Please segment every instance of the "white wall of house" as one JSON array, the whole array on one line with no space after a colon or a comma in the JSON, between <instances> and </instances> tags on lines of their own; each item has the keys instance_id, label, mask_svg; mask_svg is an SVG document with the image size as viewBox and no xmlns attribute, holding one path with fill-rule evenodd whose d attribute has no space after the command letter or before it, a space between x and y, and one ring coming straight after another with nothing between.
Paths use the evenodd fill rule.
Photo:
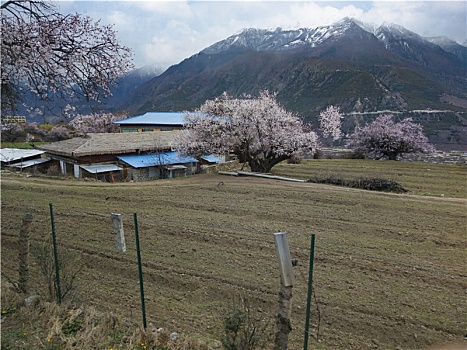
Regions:
<instances>
[{"instance_id":1,"label":"white wall of house","mask_svg":"<svg viewBox=\"0 0 467 350\"><path fill-rule=\"evenodd\" d=\"M81 176L81 170L79 166L80 165L75 164L73 165L74 173L74 177L76 178L80 178Z\"/></svg>"},{"instance_id":2,"label":"white wall of house","mask_svg":"<svg viewBox=\"0 0 467 350\"><path fill-rule=\"evenodd\" d=\"M60 160L60 166L61 174L66 175L66 163L64 161Z\"/></svg>"}]
</instances>

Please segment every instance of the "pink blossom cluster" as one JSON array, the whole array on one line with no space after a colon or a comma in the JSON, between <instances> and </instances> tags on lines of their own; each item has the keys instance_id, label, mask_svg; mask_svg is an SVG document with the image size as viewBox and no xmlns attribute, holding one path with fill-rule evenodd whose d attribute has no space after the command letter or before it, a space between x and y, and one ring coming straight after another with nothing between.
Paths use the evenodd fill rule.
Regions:
<instances>
[{"instance_id":1,"label":"pink blossom cluster","mask_svg":"<svg viewBox=\"0 0 467 350\"><path fill-rule=\"evenodd\" d=\"M113 122L127 118L127 114L116 114L104 112L99 113L94 113L86 115L79 115L72 120L70 124L77 132L79 134L83 135L89 133L115 133L119 131L119 126Z\"/></svg>"},{"instance_id":2,"label":"pink blossom cluster","mask_svg":"<svg viewBox=\"0 0 467 350\"><path fill-rule=\"evenodd\" d=\"M225 94L218 98L206 101L194 114L185 114L186 124L185 130L181 133L178 148L181 153L197 156L209 154L223 154L234 153L240 161L248 163L252 171L263 172L269 172L274 165L286 159L299 158L305 150L311 151L317 147L318 142L316 133L310 130L306 130L301 120L278 104L275 95L263 90L257 98L247 96L241 99L233 98Z\"/></svg>"},{"instance_id":3,"label":"pink blossom cluster","mask_svg":"<svg viewBox=\"0 0 467 350\"><path fill-rule=\"evenodd\" d=\"M47 124L39 125L35 122L21 124L19 123L14 123L2 124L1 133L1 137L3 141L14 142L20 141L24 142L45 141L58 141L71 138L74 131L69 128L69 124L59 124L54 126Z\"/></svg>"},{"instance_id":4,"label":"pink blossom cluster","mask_svg":"<svg viewBox=\"0 0 467 350\"><path fill-rule=\"evenodd\" d=\"M403 154L412 153L432 153L434 148L423 133L421 125L414 123L411 118L407 118L398 123L393 120L393 115L382 115L372 122L362 127L357 127L354 132L347 141L347 147L363 153L369 158L374 159L381 159L398 160Z\"/></svg>"}]
</instances>

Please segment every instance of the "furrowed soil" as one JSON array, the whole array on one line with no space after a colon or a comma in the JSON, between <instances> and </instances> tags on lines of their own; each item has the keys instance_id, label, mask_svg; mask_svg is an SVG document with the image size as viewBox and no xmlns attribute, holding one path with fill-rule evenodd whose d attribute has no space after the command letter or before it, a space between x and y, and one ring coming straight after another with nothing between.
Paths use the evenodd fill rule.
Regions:
<instances>
[{"instance_id":1,"label":"furrowed soil","mask_svg":"<svg viewBox=\"0 0 467 350\"><path fill-rule=\"evenodd\" d=\"M274 169L274 174L305 179L332 174L344 177L380 177L395 180L409 192L403 194L383 193L325 185L254 178L213 175L198 175L187 178L140 183L102 183L9 175L3 175L1 181L1 271L17 279L18 261L17 242L22 218L28 212L33 214L31 249L51 236L51 227L49 202L53 204L55 226L61 259L77 256L84 269L79 273L72 302L95 306L98 310L114 312L136 323L142 322L134 228L136 212L143 266L145 303L148 323L203 339L213 344L221 338L223 315L236 299L247 298L260 316L272 319L277 311L280 276L277 253L273 237L274 232L287 232L292 258L298 259L298 265L294 268L296 280L293 290L292 329L289 339L289 349L303 349L311 233L316 235L313 283L315 294L311 309L310 349L465 349L467 304L466 235L466 166L352 160L330 161L306 161L299 165L281 164ZM123 214L127 253L116 252L110 213ZM39 267L35 264L30 268L35 288L42 293ZM2 325L2 336L16 331L7 319Z\"/></svg>"}]
</instances>

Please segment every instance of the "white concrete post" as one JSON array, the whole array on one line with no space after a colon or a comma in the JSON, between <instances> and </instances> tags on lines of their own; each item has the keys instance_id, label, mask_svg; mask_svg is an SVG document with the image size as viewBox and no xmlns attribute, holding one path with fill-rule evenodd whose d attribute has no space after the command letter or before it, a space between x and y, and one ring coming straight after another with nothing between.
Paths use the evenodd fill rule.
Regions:
<instances>
[{"instance_id":1,"label":"white concrete post","mask_svg":"<svg viewBox=\"0 0 467 350\"><path fill-rule=\"evenodd\" d=\"M286 287L293 286L294 282L294 274L292 265L292 261L289 249L289 246L286 232L281 232L279 233L275 233L274 236L275 241L278 252L279 262L280 262L281 278L282 285Z\"/></svg>"},{"instance_id":2,"label":"white concrete post","mask_svg":"<svg viewBox=\"0 0 467 350\"><path fill-rule=\"evenodd\" d=\"M287 234L283 232L279 233L275 233L274 237L278 253L281 273L281 285L279 295L279 310L276 316L276 322L277 330L275 334L274 350L287 350L288 346L288 336L292 329L291 322L292 300L292 291L294 283L294 275L287 236Z\"/></svg>"},{"instance_id":3,"label":"white concrete post","mask_svg":"<svg viewBox=\"0 0 467 350\"><path fill-rule=\"evenodd\" d=\"M119 252L126 252L126 247L124 235L123 224L121 214L112 213L111 216L113 227L113 232L115 239L116 250Z\"/></svg>"}]
</instances>

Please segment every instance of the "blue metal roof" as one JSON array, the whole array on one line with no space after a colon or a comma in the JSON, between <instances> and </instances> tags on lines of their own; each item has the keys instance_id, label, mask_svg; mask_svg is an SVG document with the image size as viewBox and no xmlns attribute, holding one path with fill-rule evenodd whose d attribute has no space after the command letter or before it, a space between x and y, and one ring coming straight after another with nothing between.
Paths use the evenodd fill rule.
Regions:
<instances>
[{"instance_id":1,"label":"blue metal roof","mask_svg":"<svg viewBox=\"0 0 467 350\"><path fill-rule=\"evenodd\" d=\"M157 124L172 125L184 125L185 123L183 116L185 115L185 112L147 112L145 114L113 122L115 124L125 125L130 124L149 124L153 125L154 124L159 125Z\"/></svg>"},{"instance_id":2,"label":"blue metal roof","mask_svg":"<svg viewBox=\"0 0 467 350\"><path fill-rule=\"evenodd\" d=\"M119 156L118 155L118 159L126 163L135 168L140 168L153 166L166 165L181 164L193 162L199 162L194 158L180 155L178 152L166 152L164 153L160 153L141 155Z\"/></svg>"}]
</instances>

